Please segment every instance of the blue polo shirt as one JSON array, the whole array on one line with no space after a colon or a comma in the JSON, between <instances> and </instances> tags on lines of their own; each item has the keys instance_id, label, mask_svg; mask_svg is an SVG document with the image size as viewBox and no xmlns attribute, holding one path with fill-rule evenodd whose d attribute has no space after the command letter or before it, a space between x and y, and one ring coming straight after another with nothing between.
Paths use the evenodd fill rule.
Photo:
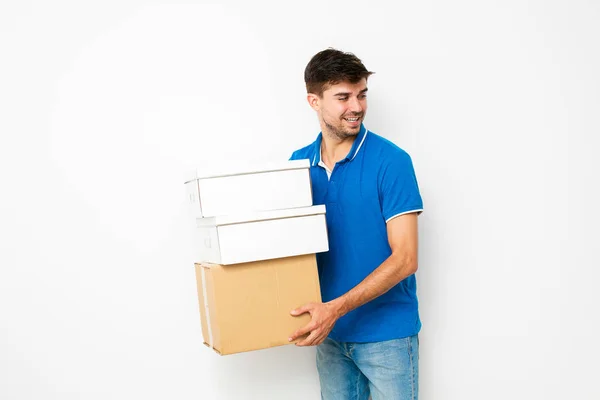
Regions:
<instances>
[{"instance_id":1,"label":"blue polo shirt","mask_svg":"<svg viewBox=\"0 0 600 400\"><path fill-rule=\"evenodd\" d=\"M330 175L321 161L322 132L313 143L293 153L291 159L309 159L314 204L325 204L330 251L317 254L322 300L328 302L344 294L357 285L391 255L386 226L388 221L402 214L422 211L423 205L411 159L407 153L388 140L369 131L362 125L350 151L346 157L335 165ZM416 290L416 278L412 275L403 280L386 293L340 318L329 335L334 340L346 342L374 342L408 337L418 333L421 327Z\"/></svg>"}]
</instances>

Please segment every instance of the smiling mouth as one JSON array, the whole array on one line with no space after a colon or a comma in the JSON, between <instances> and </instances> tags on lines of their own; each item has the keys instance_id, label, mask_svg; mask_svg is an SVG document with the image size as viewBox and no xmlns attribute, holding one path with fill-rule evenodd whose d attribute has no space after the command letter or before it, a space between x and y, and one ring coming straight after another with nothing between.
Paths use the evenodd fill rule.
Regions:
<instances>
[{"instance_id":1,"label":"smiling mouth","mask_svg":"<svg viewBox=\"0 0 600 400\"><path fill-rule=\"evenodd\" d=\"M356 122L361 119L359 118L361 117L348 117L343 119L349 122Z\"/></svg>"}]
</instances>

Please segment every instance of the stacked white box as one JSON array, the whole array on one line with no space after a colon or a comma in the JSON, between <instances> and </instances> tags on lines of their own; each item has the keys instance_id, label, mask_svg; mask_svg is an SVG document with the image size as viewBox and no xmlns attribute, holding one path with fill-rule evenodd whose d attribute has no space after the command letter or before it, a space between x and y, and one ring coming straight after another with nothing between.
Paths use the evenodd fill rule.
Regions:
<instances>
[{"instance_id":1,"label":"stacked white box","mask_svg":"<svg viewBox=\"0 0 600 400\"><path fill-rule=\"evenodd\" d=\"M312 206L312 190L310 180L310 160L296 160L279 163L273 163L260 167L237 169L230 168L228 171L210 172L205 169L198 170L190 180L186 181L189 199L197 223L195 247L195 255L198 261L225 265L287 257L328 251L328 244L324 205Z\"/></svg>"},{"instance_id":2,"label":"stacked white box","mask_svg":"<svg viewBox=\"0 0 600 400\"><path fill-rule=\"evenodd\" d=\"M310 165L309 160L295 160L291 161L274 163L251 168L242 169L233 167L226 167L216 171L212 171L207 168L200 169L194 173L186 183L189 199L194 215L199 218L203 218L224 215L234 215L250 211L265 211L312 206L312 190L310 180Z\"/></svg>"},{"instance_id":3,"label":"stacked white box","mask_svg":"<svg viewBox=\"0 0 600 400\"><path fill-rule=\"evenodd\" d=\"M196 253L206 262L225 265L323 252L328 250L327 230L325 216L325 205L270 211L255 212L236 216L223 216L197 219L198 231L200 235L200 242Z\"/></svg>"}]
</instances>

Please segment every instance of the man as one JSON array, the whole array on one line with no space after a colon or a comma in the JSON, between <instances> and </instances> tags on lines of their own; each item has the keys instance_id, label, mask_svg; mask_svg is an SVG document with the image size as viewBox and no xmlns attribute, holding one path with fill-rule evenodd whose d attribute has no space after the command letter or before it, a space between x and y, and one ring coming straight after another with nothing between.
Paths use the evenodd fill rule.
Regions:
<instances>
[{"instance_id":1,"label":"man","mask_svg":"<svg viewBox=\"0 0 600 400\"><path fill-rule=\"evenodd\" d=\"M314 204L326 204L330 251L317 255L323 303L311 303L292 311L294 316L310 312L311 322L291 335L290 341L298 339L297 346L317 345L317 363L323 400L366 399L371 395L373 400L418 399L418 333L421 327L416 294L417 246L417 218L423 206L410 156L396 145L366 129L363 122L367 111L367 80L371 74L354 54L328 49L317 53L306 66L305 75L308 103L317 113L321 130L315 142L293 153L291 159L310 159Z\"/></svg>"}]
</instances>

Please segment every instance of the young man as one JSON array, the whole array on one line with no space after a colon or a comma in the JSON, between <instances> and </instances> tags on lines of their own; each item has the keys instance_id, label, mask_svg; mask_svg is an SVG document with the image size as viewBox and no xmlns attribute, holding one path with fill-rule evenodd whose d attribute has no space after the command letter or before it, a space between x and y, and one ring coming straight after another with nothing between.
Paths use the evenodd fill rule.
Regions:
<instances>
[{"instance_id":1,"label":"young man","mask_svg":"<svg viewBox=\"0 0 600 400\"><path fill-rule=\"evenodd\" d=\"M321 130L315 142L293 153L291 159L310 159L314 204L326 204L330 252L317 254L323 303L310 303L292 311L292 316L310 312L311 322L291 335L290 340L300 339L296 345L303 346L317 345L317 366L320 378L322 398L327 400L366 399L371 395L373 400L418 399L418 333L421 327L416 292L417 249L418 245L417 218L423 207L411 159L407 153L389 141L366 129L363 123L367 109L367 79L372 74L355 55L328 48L316 54L304 69L308 103L317 113Z\"/></svg>"}]
</instances>

